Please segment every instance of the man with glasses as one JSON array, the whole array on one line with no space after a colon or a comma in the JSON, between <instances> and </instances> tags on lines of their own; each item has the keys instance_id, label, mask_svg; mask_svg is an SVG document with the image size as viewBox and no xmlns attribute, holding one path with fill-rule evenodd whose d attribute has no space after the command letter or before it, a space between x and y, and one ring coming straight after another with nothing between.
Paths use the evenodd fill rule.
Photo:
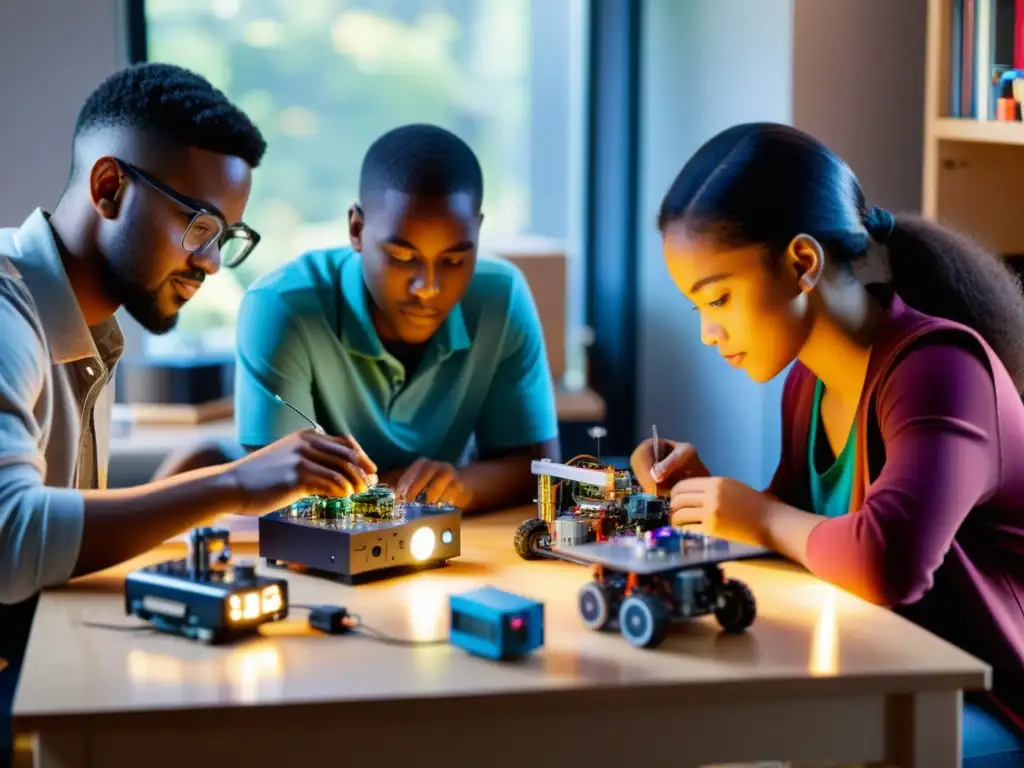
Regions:
<instances>
[{"instance_id":1,"label":"man with glasses","mask_svg":"<svg viewBox=\"0 0 1024 768\"><path fill-rule=\"evenodd\" d=\"M260 452L222 467L185 474L136 489L105 490L113 371L124 345L114 314L121 306L150 332L163 333L174 327L180 309L221 265L237 266L260 240L241 220L249 195L252 171L262 159L266 143L250 120L204 79L178 67L151 63L124 69L107 79L86 99L75 128L71 176L52 214L37 208L19 228L0 230L0 327L4 336L0 364L0 656L12 664L0 673L0 709L8 707L37 592L43 588L123 562L183 531L225 512L261 514L310 493L336 494L367 487L367 475L376 469L353 441L323 436L309 430L293 433ZM0 718L0 763L5 755L7 717Z\"/></svg>"}]
</instances>

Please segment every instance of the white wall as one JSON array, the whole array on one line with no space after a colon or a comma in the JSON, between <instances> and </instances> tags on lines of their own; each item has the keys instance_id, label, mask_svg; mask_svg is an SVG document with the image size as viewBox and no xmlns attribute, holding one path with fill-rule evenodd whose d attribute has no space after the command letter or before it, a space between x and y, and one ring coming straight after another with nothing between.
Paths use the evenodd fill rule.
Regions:
<instances>
[{"instance_id":1,"label":"white wall","mask_svg":"<svg viewBox=\"0 0 1024 768\"><path fill-rule=\"evenodd\" d=\"M790 123L792 95L793 0L649 0L645 6L642 67L641 168L641 216L638 337L638 424L642 439L656 423L661 436L694 442L712 473L731 475L750 483L759 483L764 467L775 462L778 452L779 419L777 406L780 381L761 387L729 367L716 352L700 343L699 318L672 283L662 259L660 241L655 222L662 197L688 158L711 136L734 123L761 120Z\"/></svg>"},{"instance_id":2,"label":"white wall","mask_svg":"<svg viewBox=\"0 0 1024 768\"><path fill-rule=\"evenodd\" d=\"M655 220L662 196L686 160L711 136L734 123L763 120L793 124L820 137L852 165L873 202L899 209L919 209L922 143L925 0L646 0L644 21L641 174L641 214L638 339L638 440L646 436L654 422L663 436L694 442L713 473L731 475L760 488L769 481L779 455L781 375L767 385L757 385L728 366L699 340L699 319L672 284L663 262Z\"/></svg>"},{"instance_id":3,"label":"white wall","mask_svg":"<svg viewBox=\"0 0 1024 768\"><path fill-rule=\"evenodd\" d=\"M100 81L121 66L123 58L117 0L1 0L0 11L0 180L0 227L18 224L37 206L53 209L66 182L70 163L74 121L84 100Z\"/></svg>"},{"instance_id":4,"label":"white wall","mask_svg":"<svg viewBox=\"0 0 1024 768\"><path fill-rule=\"evenodd\" d=\"M795 24L793 124L821 138L851 166L860 179L869 203L901 211L920 211L923 148L926 0L797 0Z\"/></svg>"},{"instance_id":5,"label":"white wall","mask_svg":"<svg viewBox=\"0 0 1024 768\"><path fill-rule=\"evenodd\" d=\"M52 211L63 189L70 169L73 130L78 111L90 92L104 79L127 61L120 0L0 0L0 227L18 226L37 206ZM140 348L142 331L130 318L122 317L128 355Z\"/></svg>"}]
</instances>

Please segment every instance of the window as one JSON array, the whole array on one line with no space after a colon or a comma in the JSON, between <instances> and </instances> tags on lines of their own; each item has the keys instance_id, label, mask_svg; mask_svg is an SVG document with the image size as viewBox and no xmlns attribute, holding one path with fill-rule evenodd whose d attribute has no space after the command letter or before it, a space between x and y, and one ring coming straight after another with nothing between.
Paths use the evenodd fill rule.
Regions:
<instances>
[{"instance_id":1,"label":"window","mask_svg":"<svg viewBox=\"0 0 1024 768\"><path fill-rule=\"evenodd\" d=\"M218 273L186 306L176 331L163 337L146 336L145 350L154 355L233 350L234 321L244 289L260 275L309 249L347 242L346 212L356 196L359 166L367 146L384 131L407 122L433 122L462 136L478 152L485 178L484 242L529 234L564 240L569 256L569 326L579 326L584 308L576 298L582 285L578 232L582 209L584 0L145 0L144 11L148 59L184 65L204 75L252 116L270 145L263 164L256 172L246 219L263 236L259 247L238 270Z\"/></svg>"}]
</instances>

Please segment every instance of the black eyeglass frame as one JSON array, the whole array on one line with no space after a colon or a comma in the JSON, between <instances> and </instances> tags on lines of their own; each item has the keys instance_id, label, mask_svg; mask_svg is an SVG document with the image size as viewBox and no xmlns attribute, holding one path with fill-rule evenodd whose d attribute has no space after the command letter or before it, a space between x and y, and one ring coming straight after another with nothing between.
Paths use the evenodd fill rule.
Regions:
<instances>
[{"instance_id":1,"label":"black eyeglass frame","mask_svg":"<svg viewBox=\"0 0 1024 768\"><path fill-rule=\"evenodd\" d=\"M124 172L138 179L180 206L192 211L192 216L184 230L179 244L184 251L196 255L201 254L215 242L222 245L229 240L236 239L245 242L245 248L229 262L223 262L223 267L235 268L245 261L261 240L260 235L250 227L243 223L228 225L220 214L185 198L182 194L145 171L125 161L117 159L117 162ZM189 231L200 216L209 216L218 222L219 230L214 234L198 249L189 249L185 244Z\"/></svg>"}]
</instances>

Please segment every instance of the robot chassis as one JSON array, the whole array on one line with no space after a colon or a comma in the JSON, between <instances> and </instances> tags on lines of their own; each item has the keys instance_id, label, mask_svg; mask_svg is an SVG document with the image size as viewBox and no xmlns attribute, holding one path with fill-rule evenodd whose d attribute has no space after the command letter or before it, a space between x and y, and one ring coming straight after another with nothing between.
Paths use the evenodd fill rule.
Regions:
<instances>
[{"instance_id":1,"label":"robot chassis","mask_svg":"<svg viewBox=\"0 0 1024 768\"><path fill-rule=\"evenodd\" d=\"M713 614L724 631L736 634L747 629L756 618L756 600L747 585L737 579L727 579L721 568L723 562L761 557L770 554L769 550L736 543L694 532L665 527L634 537L619 537L606 541L590 543L573 548L574 559L594 566L594 578L579 590L578 609L584 624L593 631L602 631L617 623L620 633L630 644L640 648L654 648L664 641L673 623Z\"/></svg>"},{"instance_id":2,"label":"robot chassis","mask_svg":"<svg viewBox=\"0 0 1024 768\"><path fill-rule=\"evenodd\" d=\"M720 565L725 562L767 556L771 551L671 527L669 499L635 491L631 472L606 465L586 454L561 465L548 460L532 461L532 473L538 476L538 516L520 523L515 535L515 549L523 559L554 558L594 567L594 579L582 587L578 596L580 616L587 627L599 632L617 624L622 637L638 648L654 648L663 642L672 623L712 614L726 632L743 632L756 618L756 601L750 589L738 579L726 579Z\"/></svg>"}]
</instances>

